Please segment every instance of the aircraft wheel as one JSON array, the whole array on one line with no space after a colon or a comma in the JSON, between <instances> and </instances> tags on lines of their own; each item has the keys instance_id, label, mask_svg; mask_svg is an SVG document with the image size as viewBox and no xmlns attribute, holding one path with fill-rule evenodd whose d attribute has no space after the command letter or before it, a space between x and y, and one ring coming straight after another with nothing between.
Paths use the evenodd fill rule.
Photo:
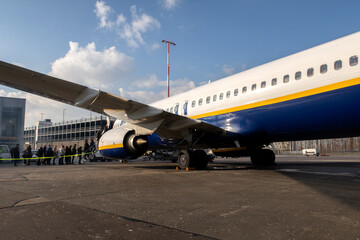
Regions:
<instances>
[{"instance_id":1,"label":"aircraft wheel","mask_svg":"<svg viewBox=\"0 0 360 240\"><path fill-rule=\"evenodd\" d=\"M178 167L183 170L186 170L184 169L187 169L185 168L190 166L190 155L189 151L185 150L182 150L179 155L178 158Z\"/></svg>"},{"instance_id":2,"label":"aircraft wheel","mask_svg":"<svg viewBox=\"0 0 360 240\"><path fill-rule=\"evenodd\" d=\"M195 150L197 151L194 151L192 158L193 157L194 164L197 170L198 169L206 169L208 164L209 159L208 156L204 150Z\"/></svg>"},{"instance_id":3,"label":"aircraft wheel","mask_svg":"<svg viewBox=\"0 0 360 240\"><path fill-rule=\"evenodd\" d=\"M275 165L275 156L274 152L268 149L260 149L262 150L255 151L251 156L251 161L254 166L268 166Z\"/></svg>"}]
</instances>

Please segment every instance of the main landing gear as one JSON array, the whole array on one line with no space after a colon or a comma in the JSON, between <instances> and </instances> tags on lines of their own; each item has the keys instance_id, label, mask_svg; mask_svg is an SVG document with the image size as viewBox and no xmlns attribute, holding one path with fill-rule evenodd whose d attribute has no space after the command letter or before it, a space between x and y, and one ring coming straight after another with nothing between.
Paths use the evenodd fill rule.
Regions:
<instances>
[{"instance_id":1,"label":"main landing gear","mask_svg":"<svg viewBox=\"0 0 360 240\"><path fill-rule=\"evenodd\" d=\"M193 151L189 150L182 150L178 156L178 167L183 170L184 170L188 167L193 167L197 169L206 169L207 166L209 161L209 157L208 156L204 150L197 150Z\"/></svg>"},{"instance_id":2,"label":"main landing gear","mask_svg":"<svg viewBox=\"0 0 360 240\"><path fill-rule=\"evenodd\" d=\"M268 149L260 149L253 152L252 151L251 157L251 161L254 166L268 166L275 165L275 155L273 151Z\"/></svg>"}]
</instances>

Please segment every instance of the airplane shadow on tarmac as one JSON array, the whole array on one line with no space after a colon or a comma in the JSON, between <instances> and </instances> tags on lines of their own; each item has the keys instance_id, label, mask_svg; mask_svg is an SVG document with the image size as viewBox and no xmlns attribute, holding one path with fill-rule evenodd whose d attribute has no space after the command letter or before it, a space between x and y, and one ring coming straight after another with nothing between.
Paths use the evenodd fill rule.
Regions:
<instances>
[{"instance_id":1,"label":"airplane shadow on tarmac","mask_svg":"<svg viewBox=\"0 0 360 240\"><path fill-rule=\"evenodd\" d=\"M233 162L229 161L211 163L206 170L192 170L201 172L206 171L247 171L249 170L274 171L280 174L314 189L316 191L326 195L340 203L345 204L355 210L360 212L360 161L353 162L331 161L308 161L307 160L291 162L279 161L276 165L267 167L254 167L250 162L244 161ZM136 166L137 168L163 170L173 170L176 168L176 164L161 162L156 162L156 164Z\"/></svg>"}]
</instances>

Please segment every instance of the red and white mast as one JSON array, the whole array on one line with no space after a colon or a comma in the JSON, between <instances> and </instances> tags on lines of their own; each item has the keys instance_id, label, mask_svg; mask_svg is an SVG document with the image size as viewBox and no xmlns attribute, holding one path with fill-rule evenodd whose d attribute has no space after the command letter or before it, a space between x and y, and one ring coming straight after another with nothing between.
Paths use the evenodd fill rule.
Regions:
<instances>
[{"instance_id":1,"label":"red and white mast","mask_svg":"<svg viewBox=\"0 0 360 240\"><path fill-rule=\"evenodd\" d=\"M167 97L171 96L170 95L170 67L169 63L170 65L170 44L175 45L173 46L177 45L173 42L168 41L164 40L162 40L162 42L167 43Z\"/></svg>"}]
</instances>

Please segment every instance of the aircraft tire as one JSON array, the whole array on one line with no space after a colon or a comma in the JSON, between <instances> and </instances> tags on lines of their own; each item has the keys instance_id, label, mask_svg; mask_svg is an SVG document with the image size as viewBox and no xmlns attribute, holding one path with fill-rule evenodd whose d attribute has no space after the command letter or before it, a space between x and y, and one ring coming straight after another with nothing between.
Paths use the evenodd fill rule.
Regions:
<instances>
[{"instance_id":1,"label":"aircraft tire","mask_svg":"<svg viewBox=\"0 0 360 240\"><path fill-rule=\"evenodd\" d=\"M268 149L260 149L262 150L255 151L251 156L251 161L254 166L268 166L275 165L275 156L274 152Z\"/></svg>"},{"instance_id":2,"label":"aircraft tire","mask_svg":"<svg viewBox=\"0 0 360 240\"><path fill-rule=\"evenodd\" d=\"M192 161L193 161L196 168L202 170L207 168L209 158L204 150L195 150L192 155Z\"/></svg>"},{"instance_id":3,"label":"aircraft tire","mask_svg":"<svg viewBox=\"0 0 360 240\"><path fill-rule=\"evenodd\" d=\"M184 170L188 167L190 166L190 155L189 151L185 150L182 150L179 155L178 158L178 167L183 170Z\"/></svg>"}]
</instances>

